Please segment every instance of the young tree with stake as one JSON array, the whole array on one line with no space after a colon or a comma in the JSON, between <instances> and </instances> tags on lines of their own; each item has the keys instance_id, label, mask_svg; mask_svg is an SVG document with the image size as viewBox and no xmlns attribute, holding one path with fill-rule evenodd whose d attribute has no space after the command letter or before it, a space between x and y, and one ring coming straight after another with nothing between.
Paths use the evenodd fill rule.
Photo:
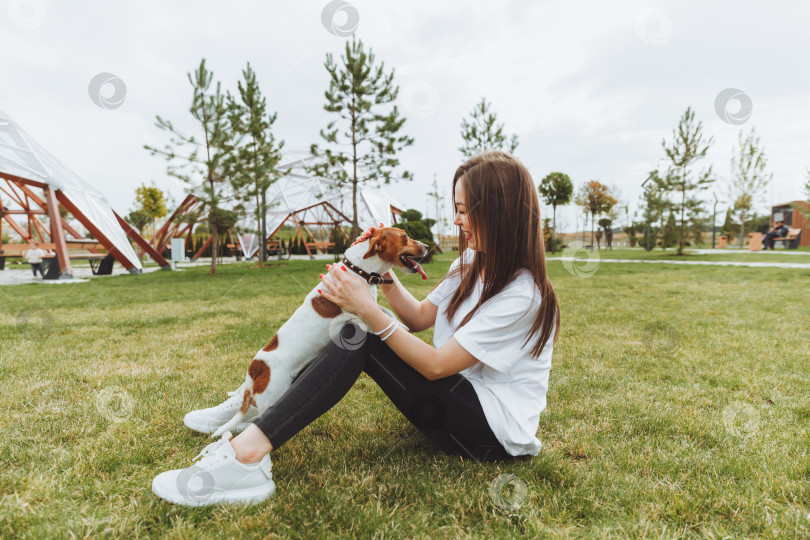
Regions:
<instances>
[{"instance_id":1,"label":"young tree with stake","mask_svg":"<svg viewBox=\"0 0 810 540\"><path fill-rule=\"evenodd\" d=\"M193 90L190 112L201 130L201 138L185 134L169 121L156 115L156 126L170 133L169 142L162 148L145 145L152 155L160 155L168 161L167 173L190 185L190 191L205 204L212 233L212 247L213 251L210 274L215 276L219 243L218 232L220 224L225 225L228 218L222 210L222 205L233 197L233 186L230 185L227 164L233 150L233 134L228 120L224 94L218 81L212 91L213 73L206 68L206 60L202 59L196 71L188 73L188 78Z\"/></svg>"},{"instance_id":2,"label":"young tree with stake","mask_svg":"<svg viewBox=\"0 0 810 540\"><path fill-rule=\"evenodd\" d=\"M772 174L765 171L767 167L767 159L754 127L748 134L744 135L742 129L738 134L738 140L731 159L731 176L728 187L728 197L733 206L733 210L741 224L740 233L740 246L742 246L745 230L745 223L750 217L756 203L761 197L765 189L772 178Z\"/></svg>"},{"instance_id":3,"label":"young tree with stake","mask_svg":"<svg viewBox=\"0 0 810 540\"><path fill-rule=\"evenodd\" d=\"M662 141L662 145L670 162L670 169L665 178L665 182L663 187L666 192L674 192L677 198L673 205L673 210L680 215L678 230L678 255L682 255L688 232L686 225L687 211L698 214L702 203L698 196L699 192L708 188L714 181L711 166L693 178L693 172L691 168L695 162L704 157L713 143L713 137L705 138L703 133L702 122L695 123L694 114L690 107L682 116L678 126L673 132L672 142Z\"/></svg>"},{"instance_id":4,"label":"young tree with stake","mask_svg":"<svg viewBox=\"0 0 810 540\"><path fill-rule=\"evenodd\" d=\"M413 143L413 139L406 135L398 135L405 121L400 115L396 104L389 109L385 107L396 99L399 89L394 83L394 69L387 73L383 62L376 64L372 50L365 51L362 41L353 39L347 41L340 65L335 62L331 53L327 53L325 66L330 78L329 87L325 94L327 102L323 108L336 116L319 133L327 144L324 153L324 160L307 168L311 173L336 180L338 187L352 185L352 223L351 238L358 237L361 231L358 221L357 192L360 184L383 182L387 185L393 179L413 180L410 172L404 170L398 179L394 174L400 163L396 153ZM317 156L322 153L317 144L312 144L311 153Z\"/></svg>"},{"instance_id":5,"label":"young tree with stake","mask_svg":"<svg viewBox=\"0 0 810 540\"><path fill-rule=\"evenodd\" d=\"M228 99L229 119L233 130L239 140L230 165L234 176L233 181L237 186L247 189L242 195L246 200L255 199L256 215L260 240L259 265L261 268L266 257L266 222L267 204L266 197L267 191L280 175L276 168L281 158L281 150L285 144L283 140L277 141L272 132L272 128L278 113L268 114L266 99L261 92L254 72L249 63L242 72L244 80L238 83L239 102L229 94Z\"/></svg>"}]
</instances>

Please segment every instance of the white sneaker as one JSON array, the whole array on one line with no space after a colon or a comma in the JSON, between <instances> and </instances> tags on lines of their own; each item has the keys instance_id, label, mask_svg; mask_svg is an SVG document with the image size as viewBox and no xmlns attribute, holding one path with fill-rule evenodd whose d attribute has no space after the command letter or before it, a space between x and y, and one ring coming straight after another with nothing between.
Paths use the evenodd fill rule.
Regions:
<instances>
[{"instance_id":1,"label":"white sneaker","mask_svg":"<svg viewBox=\"0 0 810 540\"><path fill-rule=\"evenodd\" d=\"M231 504L258 504L275 493L275 485L272 479L272 464L268 454L260 462L252 464L244 464L238 461L234 450L230 443L231 433L227 431L220 440L209 445L194 459L201 458L197 463L187 468L163 472L153 479L152 490L155 495L169 502L186 506L204 506L222 503Z\"/></svg>"},{"instance_id":2,"label":"white sneaker","mask_svg":"<svg viewBox=\"0 0 810 540\"><path fill-rule=\"evenodd\" d=\"M197 410L191 412L185 415L183 421L186 427L195 431L206 434L212 434L231 419L241 407L243 399L244 389L244 384L236 390L232 392L228 392L229 399L217 406L205 409ZM258 410L255 406L251 405L244 420L232 430L236 433L241 432L251 424L251 420L258 416Z\"/></svg>"}]
</instances>

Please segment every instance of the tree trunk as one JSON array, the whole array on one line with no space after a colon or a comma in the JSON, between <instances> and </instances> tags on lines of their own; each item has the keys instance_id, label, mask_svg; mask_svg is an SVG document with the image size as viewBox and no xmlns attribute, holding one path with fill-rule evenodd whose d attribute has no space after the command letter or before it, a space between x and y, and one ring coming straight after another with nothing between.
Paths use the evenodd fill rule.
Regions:
<instances>
[{"instance_id":1,"label":"tree trunk","mask_svg":"<svg viewBox=\"0 0 810 540\"><path fill-rule=\"evenodd\" d=\"M263 263L265 259L266 255L266 237L267 233L266 226L266 190L263 190L261 196L261 205L260 228L261 242L260 247L261 251L260 260L260 267L263 267Z\"/></svg>"},{"instance_id":2,"label":"tree trunk","mask_svg":"<svg viewBox=\"0 0 810 540\"><path fill-rule=\"evenodd\" d=\"M683 254L684 240L684 224L685 202L685 173L682 169L682 193L681 216L681 220L679 234L678 254L679 256Z\"/></svg>"},{"instance_id":3,"label":"tree trunk","mask_svg":"<svg viewBox=\"0 0 810 540\"><path fill-rule=\"evenodd\" d=\"M555 248L556 242L555 243L556 231L556 205L557 204L553 205L553 225L551 239L551 252L553 253L555 252Z\"/></svg>"},{"instance_id":4,"label":"tree trunk","mask_svg":"<svg viewBox=\"0 0 810 540\"><path fill-rule=\"evenodd\" d=\"M591 239L590 241L591 249L593 248L594 238L594 225L595 213L591 213Z\"/></svg>"},{"instance_id":5,"label":"tree trunk","mask_svg":"<svg viewBox=\"0 0 810 540\"><path fill-rule=\"evenodd\" d=\"M218 246L218 230L216 224L211 220L212 234L212 258L210 270L210 275L215 275L216 271L217 260Z\"/></svg>"},{"instance_id":6,"label":"tree trunk","mask_svg":"<svg viewBox=\"0 0 810 540\"><path fill-rule=\"evenodd\" d=\"M357 172L357 151L356 128L356 121L354 103L354 97L352 97L352 106L351 108L352 122L351 126L352 130L352 144L353 172L352 183L353 191L352 202L353 206L351 238L355 238L360 235L361 230L360 229L358 220L357 203L357 189L358 185Z\"/></svg>"}]
</instances>

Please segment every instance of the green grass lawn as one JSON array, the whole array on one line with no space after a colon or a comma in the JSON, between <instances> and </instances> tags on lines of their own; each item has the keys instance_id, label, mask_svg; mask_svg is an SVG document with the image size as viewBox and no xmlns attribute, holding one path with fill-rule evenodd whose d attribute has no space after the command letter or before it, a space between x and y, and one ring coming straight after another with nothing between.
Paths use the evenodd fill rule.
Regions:
<instances>
[{"instance_id":1,"label":"green grass lawn","mask_svg":"<svg viewBox=\"0 0 810 540\"><path fill-rule=\"evenodd\" d=\"M547 409L541 416L539 436L545 446L537 458L511 463L481 463L439 453L411 426L366 375L338 406L272 454L277 497L256 507L183 508L162 502L149 491L152 478L164 469L185 467L209 440L184 428L181 417L190 410L219 403L242 382L248 362L298 306L324 268L321 261L272 262L263 270L250 263L222 265L214 278L205 266L173 272L118 276L65 285L21 285L0 289L0 373L4 391L0 397L0 537L286 537L381 536L390 537L671 537L680 536L806 538L810 533L810 356L808 350L810 270L603 263L591 278L575 278L557 261L548 265L562 308L562 331L555 349ZM450 266L449 253L424 266L431 280L399 276L420 300ZM430 330L418 335L430 343Z\"/></svg>"}]
</instances>

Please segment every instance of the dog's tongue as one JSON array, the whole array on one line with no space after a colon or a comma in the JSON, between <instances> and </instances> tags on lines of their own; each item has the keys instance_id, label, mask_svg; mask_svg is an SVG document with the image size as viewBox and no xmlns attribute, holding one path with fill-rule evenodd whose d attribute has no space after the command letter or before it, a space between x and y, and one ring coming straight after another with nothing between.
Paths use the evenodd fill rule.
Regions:
<instances>
[{"instance_id":1,"label":"dog's tongue","mask_svg":"<svg viewBox=\"0 0 810 540\"><path fill-rule=\"evenodd\" d=\"M420 265L414 261L415 267L415 268L419 273L421 275L423 280L425 280L427 279L427 275L426 274Z\"/></svg>"}]
</instances>

